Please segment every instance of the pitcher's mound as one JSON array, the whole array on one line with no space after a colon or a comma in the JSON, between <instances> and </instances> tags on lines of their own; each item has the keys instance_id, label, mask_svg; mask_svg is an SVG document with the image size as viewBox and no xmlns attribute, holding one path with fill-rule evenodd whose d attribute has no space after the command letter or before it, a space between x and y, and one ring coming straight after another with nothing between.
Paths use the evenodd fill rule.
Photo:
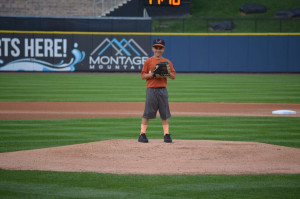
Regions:
<instances>
[{"instance_id":1,"label":"pitcher's mound","mask_svg":"<svg viewBox=\"0 0 300 199\"><path fill-rule=\"evenodd\" d=\"M300 173L300 149L252 142L215 141L193 140L175 140L170 144L164 143L162 139L158 140L150 139L148 143L140 143L136 140L128 139L120 140L111 140L81 144L50 148L4 153L0 154L0 169L27 170L39 170L62 171L87 172L112 173L123 174L267 174Z\"/></svg>"}]
</instances>

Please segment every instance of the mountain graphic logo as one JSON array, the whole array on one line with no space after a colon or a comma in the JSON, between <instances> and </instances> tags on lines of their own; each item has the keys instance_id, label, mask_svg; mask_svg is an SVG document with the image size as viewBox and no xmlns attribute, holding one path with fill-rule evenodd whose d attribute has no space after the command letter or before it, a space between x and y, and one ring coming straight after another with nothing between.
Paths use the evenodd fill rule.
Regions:
<instances>
[{"instance_id":1,"label":"mountain graphic logo","mask_svg":"<svg viewBox=\"0 0 300 199\"><path fill-rule=\"evenodd\" d=\"M97 53L98 56L102 55L103 53L111 47L116 51L115 56L123 56L125 55L129 57L134 56L148 56L148 55L138 43L132 39L128 40L124 38L120 41L119 41L115 38L114 38L111 40L107 38L106 38L97 46L91 54L91 56L92 56Z\"/></svg>"}]
</instances>

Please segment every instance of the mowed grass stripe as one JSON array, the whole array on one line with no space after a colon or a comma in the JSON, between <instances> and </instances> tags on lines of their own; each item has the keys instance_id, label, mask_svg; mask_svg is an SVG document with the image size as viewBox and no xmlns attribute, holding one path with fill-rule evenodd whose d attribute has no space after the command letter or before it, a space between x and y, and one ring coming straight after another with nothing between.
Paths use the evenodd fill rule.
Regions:
<instances>
[{"instance_id":1,"label":"mowed grass stripe","mask_svg":"<svg viewBox=\"0 0 300 199\"><path fill-rule=\"evenodd\" d=\"M136 100L126 94L128 88L131 81L130 77L140 80L136 75L130 75L124 80L124 75L117 76L108 74L99 75L85 74L36 74L4 74L14 76L16 75L18 80L9 86L9 90L4 89L1 98L8 98L12 100L16 100L21 97L23 101L111 101L104 99L113 97L117 101L122 101L121 96L124 95L123 101L127 101ZM5 79L0 79L4 82L9 80ZM143 89L143 95L145 89L141 87L141 92ZM125 81L121 84L119 81L123 80ZM29 79L27 76L33 76ZM10 86L14 85L15 89ZM23 79L24 75L27 77Z\"/></svg>"},{"instance_id":2,"label":"mowed grass stripe","mask_svg":"<svg viewBox=\"0 0 300 199\"><path fill-rule=\"evenodd\" d=\"M87 118L83 119L40 120L0 120L0 152L14 151L19 150L40 148L82 143L111 139L137 139L140 129L141 118ZM245 141L250 141L261 142L292 147L300 148L300 118L278 117L172 117L170 120L170 131L174 139L212 140ZM149 139L162 139L163 131L160 119L150 120L147 131Z\"/></svg>"},{"instance_id":3,"label":"mowed grass stripe","mask_svg":"<svg viewBox=\"0 0 300 199\"><path fill-rule=\"evenodd\" d=\"M209 199L224 198L237 199L241 198L250 199L256 198L273 199L285 198L287 199L298 198L300 191L300 187L299 183L300 175L193 175L120 175L91 173L59 172L37 171L18 171L0 170L0 193L2 197L7 198L103 198L178 198L204 198Z\"/></svg>"},{"instance_id":4,"label":"mowed grass stripe","mask_svg":"<svg viewBox=\"0 0 300 199\"><path fill-rule=\"evenodd\" d=\"M139 73L129 74L105 74L101 73L81 74L76 73L72 74L42 73L0 73L0 81L1 85L0 90L0 100L3 101L98 101L145 101L146 81L142 80ZM176 81L168 80L168 87L171 102L266 102L289 103L300 103L300 75L277 75L245 74L177 74Z\"/></svg>"}]
</instances>

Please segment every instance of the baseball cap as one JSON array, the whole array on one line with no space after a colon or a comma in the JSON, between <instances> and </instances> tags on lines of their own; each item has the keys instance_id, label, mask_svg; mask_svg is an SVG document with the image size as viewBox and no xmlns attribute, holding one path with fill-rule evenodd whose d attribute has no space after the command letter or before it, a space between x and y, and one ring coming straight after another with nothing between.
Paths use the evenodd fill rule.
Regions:
<instances>
[{"instance_id":1,"label":"baseball cap","mask_svg":"<svg viewBox=\"0 0 300 199\"><path fill-rule=\"evenodd\" d=\"M160 46L165 47L165 41L162 39L158 39L160 38L156 39L153 41L153 45L151 46Z\"/></svg>"}]
</instances>

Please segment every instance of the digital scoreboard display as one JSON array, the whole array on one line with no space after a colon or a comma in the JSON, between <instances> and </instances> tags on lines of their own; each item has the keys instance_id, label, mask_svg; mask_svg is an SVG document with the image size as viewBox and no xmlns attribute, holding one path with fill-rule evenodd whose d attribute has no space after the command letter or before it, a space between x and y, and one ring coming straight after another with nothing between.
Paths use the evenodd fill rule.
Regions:
<instances>
[{"instance_id":1,"label":"digital scoreboard display","mask_svg":"<svg viewBox=\"0 0 300 199\"><path fill-rule=\"evenodd\" d=\"M181 0L144 0L144 5L149 6L169 6L171 7L176 6L180 6L181 4Z\"/></svg>"}]
</instances>

